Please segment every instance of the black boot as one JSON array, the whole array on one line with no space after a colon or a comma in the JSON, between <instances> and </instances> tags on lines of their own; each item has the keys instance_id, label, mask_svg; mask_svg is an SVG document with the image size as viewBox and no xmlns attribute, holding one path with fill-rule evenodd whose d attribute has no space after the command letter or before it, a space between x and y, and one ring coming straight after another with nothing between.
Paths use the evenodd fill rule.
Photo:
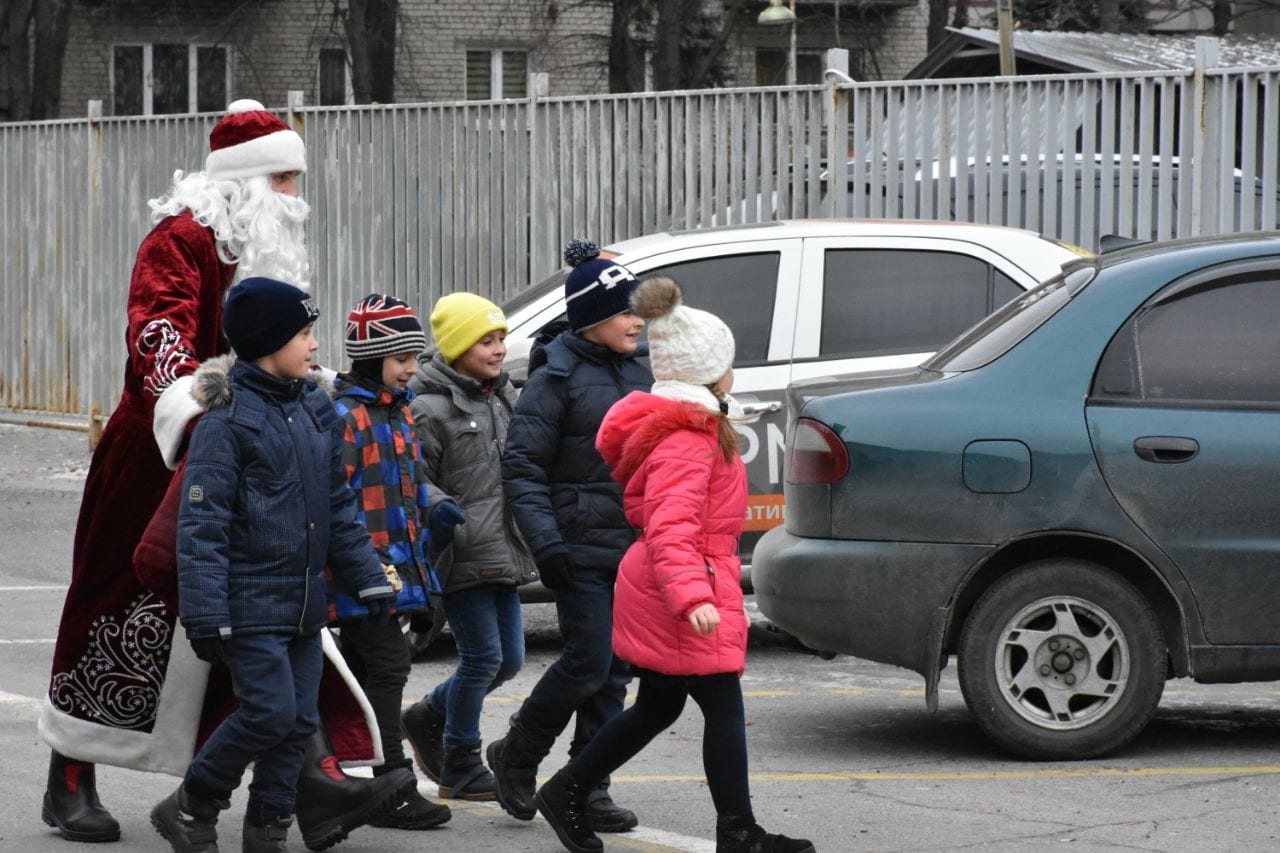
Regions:
<instances>
[{"instance_id":1,"label":"black boot","mask_svg":"<svg viewBox=\"0 0 1280 853\"><path fill-rule=\"evenodd\" d=\"M482 760L479 742L468 745L446 747L444 765L440 781L439 796L443 798L450 798L471 801L491 801L495 799L494 788L494 778Z\"/></svg>"},{"instance_id":2,"label":"black boot","mask_svg":"<svg viewBox=\"0 0 1280 853\"><path fill-rule=\"evenodd\" d=\"M170 843L175 853L218 853L216 825L219 813L230 806L229 800L207 799L190 795L184 785L180 785L176 790L153 808L150 815L151 822L156 831Z\"/></svg>"},{"instance_id":3,"label":"black boot","mask_svg":"<svg viewBox=\"0 0 1280 853\"><path fill-rule=\"evenodd\" d=\"M369 779L348 776L340 768L323 730L318 730L309 741L297 787L296 819L305 845L310 850L324 850L342 841L355 829L370 822L374 817L392 807L397 799L416 786L416 780L411 770L401 767L389 773Z\"/></svg>"},{"instance_id":4,"label":"black boot","mask_svg":"<svg viewBox=\"0 0 1280 853\"><path fill-rule=\"evenodd\" d=\"M520 820L532 820L538 810L534 798L536 786L536 771L541 760L549 751L553 741L535 741L522 731L517 718L513 716L510 728L506 736L490 743L486 751L486 757L494 778L494 790L495 798L507 813Z\"/></svg>"},{"instance_id":5,"label":"black boot","mask_svg":"<svg viewBox=\"0 0 1280 853\"><path fill-rule=\"evenodd\" d=\"M805 839L794 839L781 835L768 833L756 823L753 816L749 815L720 815L717 821L717 853L816 853L812 843Z\"/></svg>"},{"instance_id":6,"label":"black boot","mask_svg":"<svg viewBox=\"0 0 1280 853\"><path fill-rule=\"evenodd\" d=\"M428 697L414 704L404 711L401 716L401 731L403 738L409 742L418 766L430 780L439 784L444 761L444 748L443 739L446 717L432 708Z\"/></svg>"},{"instance_id":7,"label":"black boot","mask_svg":"<svg viewBox=\"0 0 1280 853\"><path fill-rule=\"evenodd\" d=\"M274 819L264 826L258 826L251 823L246 819L243 825L242 838L242 853L277 853L288 850L287 843L288 831L293 822L291 817Z\"/></svg>"},{"instance_id":8,"label":"black boot","mask_svg":"<svg viewBox=\"0 0 1280 853\"><path fill-rule=\"evenodd\" d=\"M566 769L562 769L536 791L535 799L538 809L555 831L562 844L573 853L596 853L603 849L603 842L593 833L586 816L586 802L590 789L573 779Z\"/></svg>"},{"instance_id":9,"label":"black boot","mask_svg":"<svg viewBox=\"0 0 1280 853\"><path fill-rule=\"evenodd\" d=\"M591 790L588 795L586 807L587 818L592 830L598 833L617 833L629 831L638 825L638 819L634 812L617 805L610 796L607 780Z\"/></svg>"},{"instance_id":10,"label":"black boot","mask_svg":"<svg viewBox=\"0 0 1280 853\"><path fill-rule=\"evenodd\" d=\"M416 786L411 789L404 791L391 807L373 818L370 822L372 826L405 830L422 830L436 827L450 820L451 812L447 806L431 802L420 795ZM374 769L375 777L394 772L400 768L412 770L408 759L401 762L390 762Z\"/></svg>"},{"instance_id":11,"label":"black boot","mask_svg":"<svg viewBox=\"0 0 1280 853\"><path fill-rule=\"evenodd\" d=\"M56 827L65 840L84 842L114 842L120 839L120 827L115 818L102 806L96 791L95 764L75 761L53 751L49 767L47 786L42 805L42 820L49 826Z\"/></svg>"}]
</instances>

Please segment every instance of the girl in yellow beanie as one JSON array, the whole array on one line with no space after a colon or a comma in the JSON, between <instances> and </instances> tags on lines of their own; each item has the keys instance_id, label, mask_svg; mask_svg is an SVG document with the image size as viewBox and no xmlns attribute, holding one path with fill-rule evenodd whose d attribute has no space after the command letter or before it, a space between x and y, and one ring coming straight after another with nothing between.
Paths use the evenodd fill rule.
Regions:
<instances>
[{"instance_id":1,"label":"girl in yellow beanie","mask_svg":"<svg viewBox=\"0 0 1280 853\"><path fill-rule=\"evenodd\" d=\"M481 757L479 719L485 695L515 675L524 663L524 636L517 587L536 578L532 555L505 510L500 463L516 395L503 368L507 322L499 306L473 293L454 293L437 300L429 320L438 353L420 358L419 370L410 387L416 394L411 406L426 462L432 504L454 502L465 515L465 522L454 528L451 543L432 542L432 561L443 588L441 600L460 655L456 672L402 714L402 732L409 741L422 771L439 784L440 797L470 800L493 800L493 779Z\"/></svg>"}]
</instances>

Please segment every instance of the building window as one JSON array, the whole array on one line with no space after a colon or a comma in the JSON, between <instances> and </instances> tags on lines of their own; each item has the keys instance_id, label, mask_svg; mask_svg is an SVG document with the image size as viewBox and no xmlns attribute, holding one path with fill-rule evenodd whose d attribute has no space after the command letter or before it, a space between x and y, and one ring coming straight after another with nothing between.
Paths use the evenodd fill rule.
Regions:
<instances>
[{"instance_id":1,"label":"building window","mask_svg":"<svg viewBox=\"0 0 1280 853\"><path fill-rule=\"evenodd\" d=\"M118 115L141 115L198 112L217 112L226 108L229 85L229 67L226 47L190 44L114 45L112 59L113 114Z\"/></svg>"},{"instance_id":2,"label":"building window","mask_svg":"<svg viewBox=\"0 0 1280 853\"><path fill-rule=\"evenodd\" d=\"M467 50L466 55L466 98L470 100L521 99L528 97L528 52L519 50L493 49L489 50Z\"/></svg>"},{"instance_id":3,"label":"building window","mask_svg":"<svg viewBox=\"0 0 1280 853\"><path fill-rule=\"evenodd\" d=\"M350 68L345 50L338 48L320 49L319 64L319 105L324 106L349 104L353 102L353 93L350 74Z\"/></svg>"},{"instance_id":4,"label":"building window","mask_svg":"<svg viewBox=\"0 0 1280 853\"><path fill-rule=\"evenodd\" d=\"M775 49L757 49L755 54L756 64L756 83L761 86L779 86L787 84L787 71L788 51ZM824 59L822 52L810 52L798 51L797 56L797 70L796 81L798 85L806 85L823 83ZM853 56L851 51L851 71L857 79L858 75L853 65Z\"/></svg>"}]
</instances>

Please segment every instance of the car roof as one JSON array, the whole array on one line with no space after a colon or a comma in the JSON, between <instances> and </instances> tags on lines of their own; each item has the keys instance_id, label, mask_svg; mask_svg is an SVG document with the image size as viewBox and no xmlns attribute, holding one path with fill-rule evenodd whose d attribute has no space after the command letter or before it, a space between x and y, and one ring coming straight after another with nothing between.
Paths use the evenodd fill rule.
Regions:
<instances>
[{"instance_id":1,"label":"car roof","mask_svg":"<svg viewBox=\"0 0 1280 853\"><path fill-rule=\"evenodd\" d=\"M1192 237L1156 242L1144 242L1112 251L1098 256L1096 262L1100 269L1156 258L1169 261L1175 257L1184 258L1189 268L1202 266L1215 261L1224 262L1280 252L1280 231L1266 231Z\"/></svg>"},{"instance_id":2,"label":"car roof","mask_svg":"<svg viewBox=\"0 0 1280 853\"><path fill-rule=\"evenodd\" d=\"M1005 226L928 220L838 219L774 220L752 224L708 227L691 230L658 232L604 246L603 251L617 255L646 254L649 249L659 246L666 250L720 243L796 237L899 236L939 237L985 240L997 235L1007 238L1013 236L1041 239L1041 235L1029 230Z\"/></svg>"}]
</instances>

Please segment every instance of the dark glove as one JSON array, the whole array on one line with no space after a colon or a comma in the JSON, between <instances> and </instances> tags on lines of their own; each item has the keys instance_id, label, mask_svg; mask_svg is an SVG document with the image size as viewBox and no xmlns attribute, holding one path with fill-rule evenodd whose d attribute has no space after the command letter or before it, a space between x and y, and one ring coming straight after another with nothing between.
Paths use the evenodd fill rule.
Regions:
<instances>
[{"instance_id":1,"label":"dark glove","mask_svg":"<svg viewBox=\"0 0 1280 853\"><path fill-rule=\"evenodd\" d=\"M199 659L210 664L216 664L225 662L225 641L220 637L205 637L188 639L194 652Z\"/></svg>"},{"instance_id":2,"label":"dark glove","mask_svg":"<svg viewBox=\"0 0 1280 853\"><path fill-rule=\"evenodd\" d=\"M385 624L389 621L394 597L390 596L378 596L361 600L368 612L364 618L366 622L380 625Z\"/></svg>"},{"instance_id":3,"label":"dark glove","mask_svg":"<svg viewBox=\"0 0 1280 853\"><path fill-rule=\"evenodd\" d=\"M560 553L547 558L537 564L543 585L552 590L562 590L570 588L573 584L572 571L572 561L567 554Z\"/></svg>"},{"instance_id":4,"label":"dark glove","mask_svg":"<svg viewBox=\"0 0 1280 853\"><path fill-rule=\"evenodd\" d=\"M455 526L466 523L466 515L457 504L451 501L442 501L432 510L429 519L429 526L432 539L431 544L432 548L437 551L443 550L452 540Z\"/></svg>"}]
</instances>

